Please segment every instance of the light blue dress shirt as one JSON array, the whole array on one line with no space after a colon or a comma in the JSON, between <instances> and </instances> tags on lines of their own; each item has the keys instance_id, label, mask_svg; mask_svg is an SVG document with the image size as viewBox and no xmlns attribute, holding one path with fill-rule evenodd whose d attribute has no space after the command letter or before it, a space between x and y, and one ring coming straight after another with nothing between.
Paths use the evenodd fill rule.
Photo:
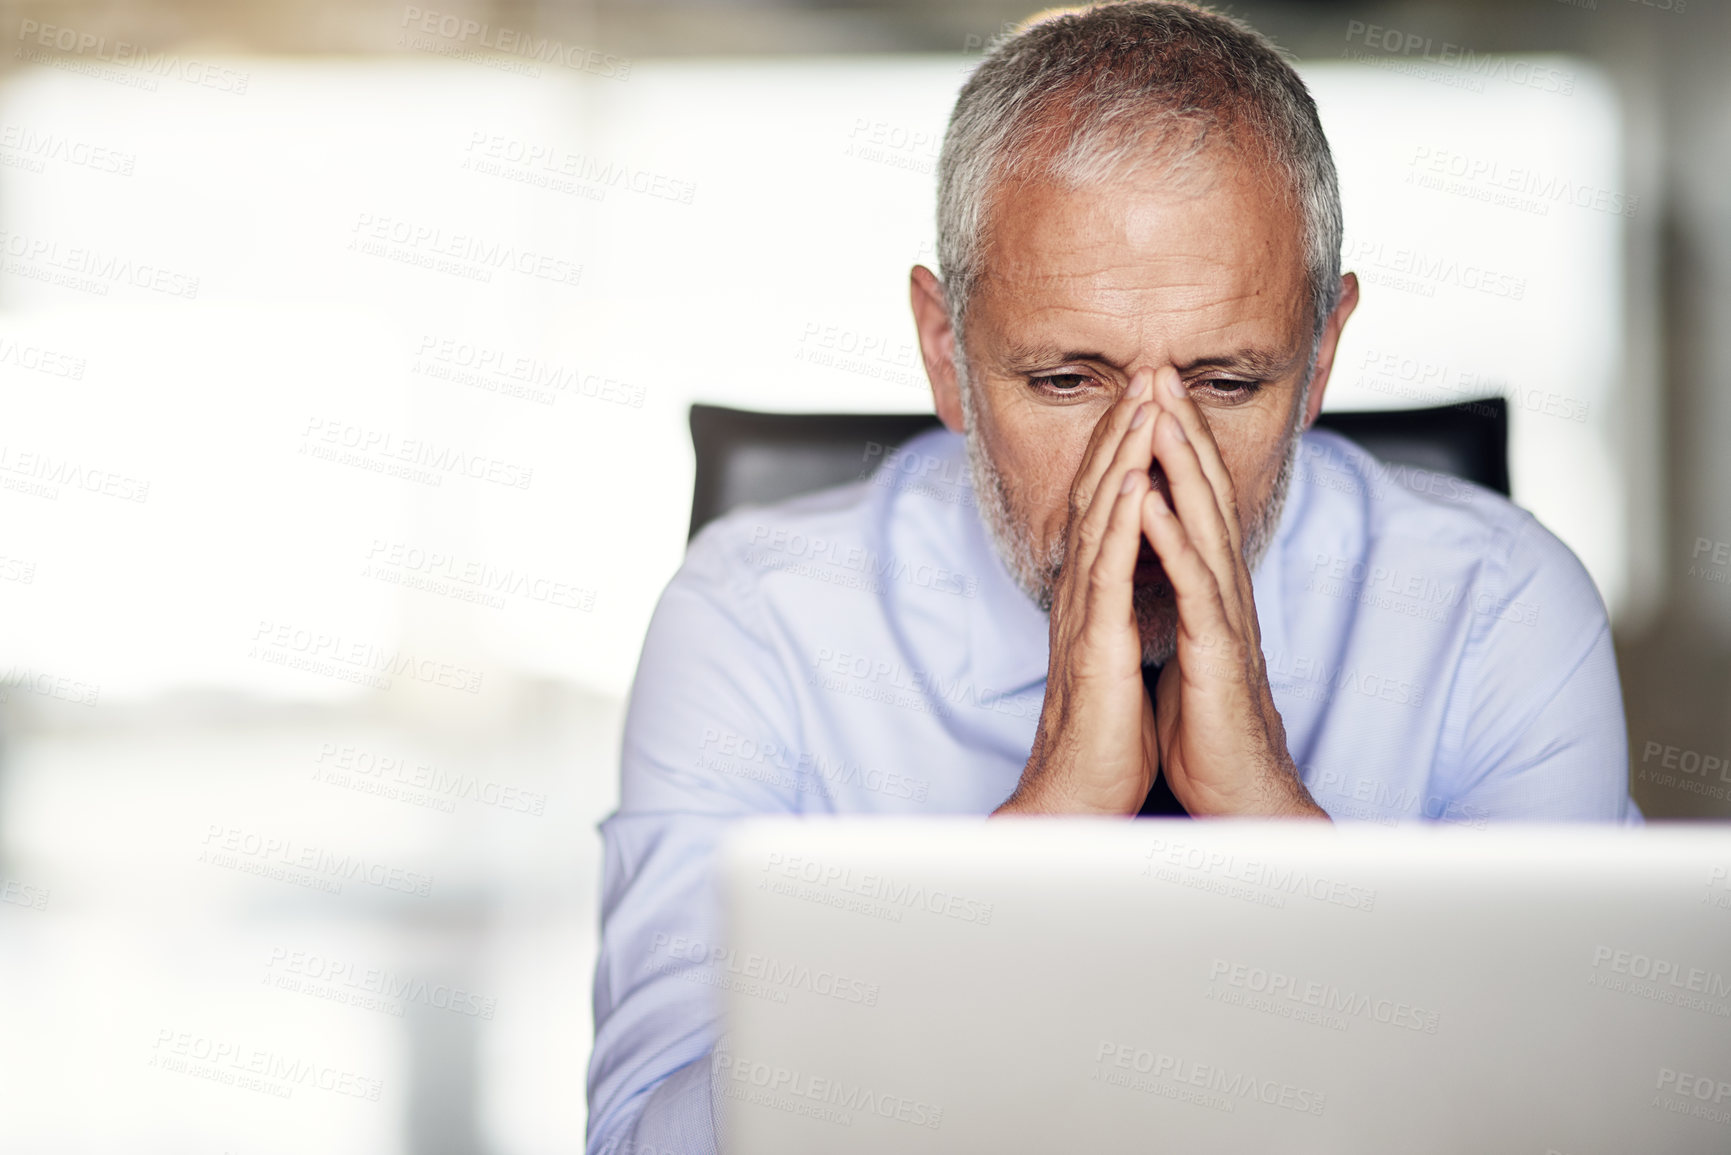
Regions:
<instances>
[{"instance_id":1,"label":"light blue dress shirt","mask_svg":"<svg viewBox=\"0 0 1731 1155\"><path fill-rule=\"evenodd\" d=\"M717 1037L720 990L758 980L722 947L709 858L725 824L753 812L989 814L1012 793L1030 750L1042 703L1048 657L1048 618L1019 590L995 554L973 498L961 437L938 428L882 455L866 479L773 506L738 510L704 528L659 602L645 641L624 729L620 808L604 821L603 932L594 990L596 1034L589 1076L589 1153L713 1153L716 1149L707 1057ZM1473 823L1538 819L1641 822L1629 795L1624 714L1605 607L1573 553L1530 515L1496 494L1449 476L1383 465L1341 436L1306 432L1277 535L1252 577L1268 675L1295 763L1316 802L1338 821Z\"/></svg>"}]
</instances>

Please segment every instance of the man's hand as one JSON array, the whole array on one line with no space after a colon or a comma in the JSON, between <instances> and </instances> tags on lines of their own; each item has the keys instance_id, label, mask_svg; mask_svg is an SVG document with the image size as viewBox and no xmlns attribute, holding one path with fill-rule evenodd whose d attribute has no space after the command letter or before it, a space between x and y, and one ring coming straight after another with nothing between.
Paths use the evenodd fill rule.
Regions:
<instances>
[{"instance_id":1,"label":"man's hand","mask_svg":"<svg viewBox=\"0 0 1731 1155\"><path fill-rule=\"evenodd\" d=\"M1145 370L1135 375L1125 393L1096 425L1070 492L1066 553L1053 593L1047 690L1032 751L1015 792L995 813L1135 814L1140 809L1159 767L1152 707L1141 676L1141 642L1132 604L1133 576L1142 537L1145 501L1158 502L1148 474L1157 406L1151 403L1153 373Z\"/></svg>"},{"instance_id":2,"label":"man's hand","mask_svg":"<svg viewBox=\"0 0 1731 1155\"><path fill-rule=\"evenodd\" d=\"M1161 416L1152 422L1153 452L1165 472L1172 501L1170 509L1157 493L1142 505L1142 526L1173 587L1178 613L1177 650L1159 676L1155 692L1159 761L1174 795L1191 815L1328 817L1311 799L1293 764L1266 675L1250 575L1244 562L1234 486L1206 422L1189 396L1175 368L1160 368L1152 391Z\"/></svg>"}]
</instances>

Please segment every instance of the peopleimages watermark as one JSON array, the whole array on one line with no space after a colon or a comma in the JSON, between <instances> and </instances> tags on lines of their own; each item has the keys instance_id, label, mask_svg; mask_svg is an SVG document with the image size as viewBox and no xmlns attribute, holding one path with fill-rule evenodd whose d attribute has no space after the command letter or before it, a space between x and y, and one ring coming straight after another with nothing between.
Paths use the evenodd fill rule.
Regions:
<instances>
[{"instance_id":1,"label":"peopleimages watermark","mask_svg":"<svg viewBox=\"0 0 1731 1155\"><path fill-rule=\"evenodd\" d=\"M1731 798L1731 753L1717 754L1703 752L1648 739L1643 744L1641 756L1636 775L1637 780L1722 800Z\"/></svg>"},{"instance_id":2,"label":"peopleimages watermark","mask_svg":"<svg viewBox=\"0 0 1731 1155\"><path fill-rule=\"evenodd\" d=\"M936 670L911 668L898 661L821 646L814 655L812 669L806 683L836 693L945 718L952 717L957 705L1022 718L1038 716L1041 703L980 684L964 674L949 675Z\"/></svg>"},{"instance_id":3,"label":"peopleimages watermark","mask_svg":"<svg viewBox=\"0 0 1731 1155\"><path fill-rule=\"evenodd\" d=\"M628 80L633 61L594 49L450 13L406 5L400 23L399 46L492 66L538 78L541 64L620 81Z\"/></svg>"},{"instance_id":4,"label":"peopleimages watermark","mask_svg":"<svg viewBox=\"0 0 1731 1155\"><path fill-rule=\"evenodd\" d=\"M1687 9L1689 0L1628 0L1628 2L1646 8L1678 14L1684 13ZM1556 0L1560 3L1588 11L1597 11L1599 7L1599 0ZM1608 0L1615 7L1620 7L1615 0Z\"/></svg>"},{"instance_id":5,"label":"peopleimages watermark","mask_svg":"<svg viewBox=\"0 0 1731 1155\"><path fill-rule=\"evenodd\" d=\"M1422 792L1410 786L1398 787L1383 778L1363 775L1352 777L1342 770L1318 768L1308 762L1298 767L1305 783L1332 817L1369 821L1395 827L1407 816L1427 821L1485 829L1489 821L1489 812L1483 808L1441 795Z\"/></svg>"},{"instance_id":6,"label":"peopleimages watermark","mask_svg":"<svg viewBox=\"0 0 1731 1155\"><path fill-rule=\"evenodd\" d=\"M137 44L66 26L24 19L19 22L15 59L81 73L147 91L158 91L157 79L170 79L227 94L245 95L251 74L166 52L153 53Z\"/></svg>"},{"instance_id":7,"label":"peopleimages watermark","mask_svg":"<svg viewBox=\"0 0 1731 1155\"><path fill-rule=\"evenodd\" d=\"M871 334L845 326L807 320L796 344L793 359L805 363L862 376L906 388L923 391L929 388L912 341Z\"/></svg>"},{"instance_id":8,"label":"peopleimages watermark","mask_svg":"<svg viewBox=\"0 0 1731 1155\"><path fill-rule=\"evenodd\" d=\"M696 182L640 168L544 142L530 142L504 134L477 130L471 132L461 169L599 201L611 190L623 190L651 199L686 205L693 204Z\"/></svg>"},{"instance_id":9,"label":"peopleimages watermark","mask_svg":"<svg viewBox=\"0 0 1731 1155\"><path fill-rule=\"evenodd\" d=\"M1093 1080L1235 1114L1238 1103L1248 1100L1301 1114L1323 1115L1328 1097L1322 1092L1280 1080L1265 1078L1123 1042L1104 1039L1098 1043Z\"/></svg>"},{"instance_id":10,"label":"peopleimages watermark","mask_svg":"<svg viewBox=\"0 0 1731 1155\"><path fill-rule=\"evenodd\" d=\"M1425 620L1443 622L1451 619L1449 612L1465 604L1472 613L1514 624L1536 626L1541 607L1536 603L1494 594L1487 590L1469 591L1459 580L1445 582L1430 573L1405 572L1390 564L1318 552L1313 560L1305 591Z\"/></svg>"},{"instance_id":11,"label":"peopleimages watermark","mask_svg":"<svg viewBox=\"0 0 1731 1155\"><path fill-rule=\"evenodd\" d=\"M34 584L37 566L37 561L5 556L0 553L0 581L11 582L27 585Z\"/></svg>"},{"instance_id":12,"label":"peopleimages watermark","mask_svg":"<svg viewBox=\"0 0 1731 1155\"><path fill-rule=\"evenodd\" d=\"M151 482L111 470L91 466L46 452L18 448L14 445L0 444L0 488L57 501L62 487L131 502L142 503L148 499Z\"/></svg>"},{"instance_id":13,"label":"peopleimages watermark","mask_svg":"<svg viewBox=\"0 0 1731 1155\"><path fill-rule=\"evenodd\" d=\"M342 634L260 618L247 656L259 661L381 689L390 689L392 677L402 676L424 684L477 695L481 690L484 672L394 647L390 648L343 637Z\"/></svg>"},{"instance_id":14,"label":"peopleimages watermark","mask_svg":"<svg viewBox=\"0 0 1731 1155\"><path fill-rule=\"evenodd\" d=\"M1322 437L1305 436L1301 440L1294 471L1294 479L1321 488L1356 496L1367 495L1379 497L1398 487L1453 503L1469 505L1479 500L1480 492L1472 483L1449 474L1402 463L1391 464L1375 459L1356 447L1343 447L1341 442Z\"/></svg>"},{"instance_id":15,"label":"peopleimages watermark","mask_svg":"<svg viewBox=\"0 0 1731 1155\"><path fill-rule=\"evenodd\" d=\"M85 358L0 336L0 365L9 365L22 370L70 380L82 380L87 363Z\"/></svg>"},{"instance_id":16,"label":"peopleimages watermark","mask_svg":"<svg viewBox=\"0 0 1731 1155\"><path fill-rule=\"evenodd\" d=\"M1713 584L1731 585L1731 542L1713 540L1698 536L1692 549L1687 576L1698 578Z\"/></svg>"},{"instance_id":17,"label":"peopleimages watermark","mask_svg":"<svg viewBox=\"0 0 1731 1155\"><path fill-rule=\"evenodd\" d=\"M340 893L344 882L353 882L424 898L430 895L434 876L349 853L339 853L323 847L228 825L209 823L197 861L331 893Z\"/></svg>"},{"instance_id":18,"label":"peopleimages watermark","mask_svg":"<svg viewBox=\"0 0 1731 1155\"><path fill-rule=\"evenodd\" d=\"M1307 980L1279 971L1216 957L1211 960L1205 999L1342 1031L1349 1029L1350 1021L1355 1019L1409 1031L1436 1035L1440 1024L1440 1013L1399 999L1381 997L1316 980Z\"/></svg>"},{"instance_id":19,"label":"peopleimages watermark","mask_svg":"<svg viewBox=\"0 0 1731 1155\"><path fill-rule=\"evenodd\" d=\"M1661 1066L1657 1071L1656 1093L1650 1107L1723 1125L1731 1125L1731 1078L1691 1073Z\"/></svg>"},{"instance_id":20,"label":"peopleimages watermark","mask_svg":"<svg viewBox=\"0 0 1731 1155\"><path fill-rule=\"evenodd\" d=\"M1512 386L1506 379L1481 371L1457 368L1439 362L1372 347L1366 350L1355 385L1364 389L1402 398L1436 404L1439 393L1471 414L1488 418L1502 417L1504 410L1488 403L1488 399L1500 397L1508 408L1585 424L1590 411L1588 404L1553 390Z\"/></svg>"},{"instance_id":21,"label":"peopleimages watermark","mask_svg":"<svg viewBox=\"0 0 1731 1155\"><path fill-rule=\"evenodd\" d=\"M1703 904L1714 906L1720 909L1731 911L1731 865L1714 865L1710 870L1702 900Z\"/></svg>"},{"instance_id":22,"label":"peopleimages watermark","mask_svg":"<svg viewBox=\"0 0 1731 1155\"><path fill-rule=\"evenodd\" d=\"M1561 204L1627 218L1635 216L1638 197L1576 181L1525 165L1510 165L1493 158L1418 145L1409 163L1407 183L1548 216L1552 206Z\"/></svg>"},{"instance_id":23,"label":"peopleimages watermark","mask_svg":"<svg viewBox=\"0 0 1731 1155\"><path fill-rule=\"evenodd\" d=\"M551 406L564 394L641 410L647 393L646 388L573 366L554 363L529 355L468 341L430 335L422 336L411 371L417 374Z\"/></svg>"},{"instance_id":24,"label":"peopleimages watermark","mask_svg":"<svg viewBox=\"0 0 1731 1155\"><path fill-rule=\"evenodd\" d=\"M781 1110L807 1118L843 1125L851 1125L856 1114L881 1118L935 1130L941 1126L944 1108L906 1095L884 1091L836 1078L818 1077L775 1063L749 1058L730 1051L717 1051L713 1057L712 1073L718 1090L726 1098Z\"/></svg>"},{"instance_id":25,"label":"peopleimages watermark","mask_svg":"<svg viewBox=\"0 0 1731 1155\"><path fill-rule=\"evenodd\" d=\"M845 156L923 175L930 175L935 171L943 134L939 129L920 129L861 117L854 120L844 152Z\"/></svg>"},{"instance_id":26,"label":"peopleimages watermark","mask_svg":"<svg viewBox=\"0 0 1731 1155\"><path fill-rule=\"evenodd\" d=\"M1426 699L1424 689L1413 681L1353 665L1336 665L1308 655L1292 655L1280 648L1266 654L1266 670L1272 689L1279 694L1321 703L1332 702L1339 691L1345 690L1389 704L1421 709Z\"/></svg>"},{"instance_id":27,"label":"peopleimages watermark","mask_svg":"<svg viewBox=\"0 0 1731 1155\"><path fill-rule=\"evenodd\" d=\"M23 278L97 296L108 296L112 287L122 285L175 298L190 300L197 298L201 280L187 272L82 245L62 244L60 240L0 229L0 271Z\"/></svg>"},{"instance_id":28,"label":"peopleimages watermark","mask_svg":"<svg viewBox=\"0 0 1731 1155\"><path fill-rule=\"evenodd\" d=\"M1438 285L1482 294L1506 301L1523 301L1528 283L1528 278L1485 264L1405 246L1390 246L1380 240L1348 240L1343 248L1342 265L1358 270L1362 279L1381 286L1429 298L1435 297Z\"/></svg>"},{"instance_id":29,"label":"peopleimages watermark","mask_svg":"<svg viewBox=\"0 0 1731 1155\"><path fill-rule=\"evenodd\" d=\"M1435 72L1412 69L1413 74L1432 80L1446 79L1477 92L1485 91L1484 80L1497 80L1559 95L1572 95L1577 82L1574 73L1536 61L1492 53L1482 53L1452 42L1354 19L1348 22L1346 33L1347 48L1342 52L1347 58L1373 63L1381 61L1431 65Z\"/></svg>"},{"instance_id":30,"label":"peopleimages watermark","mask_svg":"<svg viewBox=\"0 0 1731 1155\"><path fill-rule=\"evenodd\" d=\"M528 489L533 479L534 467L412 437L403 437L392 431L371 428L357 423L314 415L307 418L299 453L320 460L345 465L434 486L442 485L445 476L456 476L518 489Z\"/></svg>"},{"instance_id":31,"label":"peopleimages watermark","mask_svg":"<svg viewBox=\"0 0 1731 1155\"><path fill-rule=\"evenodd\" d=\"M1599 989L1618 992L1719 1017L1731 1017L1731 976L1671 959L1656 957L1637 951L1598 944L1593 951L1589 984Z\"/></svg>"},{"instance_id":32,"label":"peopleimages watermark","mask_svg":"<svg viewBox=\"0 0 1731 1155\"><path fill-rule=\"evenodd\" d=\"M0 879L0 902L33 910L40 911L45 909L51 897L51 890L34 884L22 882L16 879Z\"/></svg>"},{"instance_id":33,"label":"peopleimages watermark","mask_svg":"<svg viewBox=\"0 0 1731 1155\"><path fill-rule=\"evenodd\" d=\"M226 1039L164 1027L158 1031L147 1067L271 1095L280 1098L290 1098L297 1089L308 1088L373 1102L380 1101L383 1081L330 1065Z\"/></svg>"},{"instance_id":34,"label":"peopleimages watermark","mask_svg":"<svg viewBox=\"0 0 1731 1155\"><path fill-rule=\"evenodd\" d=\"M1271 907L1284 907L1287 897L1300 897L1354 911L1373 912L1377 897L1377 890L1304 869L1260 858L1247 858L1213 847L1200 846L1166 838L1154 838L1146 853L1141 875Z\"/></svg>"},{"instance_id":35,"label":"peopleimages watermark","mask_svg":"<svg viewBox=\"0 0 1731 1155\"><path fill-rule=\"evenodd\" d=\"M920 910L968 924L989 926L995 904L926 884L873 871L857 871L852 867L805 856L770 852L761 868L765 877L759 881L759 889L850 909L845 900L854 899L880 909L892 921L900 921L903 911Z\"/></svg>"},{"instance_id":36,"label":"peopleimages watermark","mask_svg":"<svg viewBox=\"0 0 1731 1155\"><path fill-rule=\"evenodd\" d=\"M833 787L852 788L922 803L928 799L929 781L913 778L898 772L869 768L849 759L793 750L785 744L771 739L761 739L716 727L704 727L695 767L701 769L713 770L795 792L827 793Z\"/></svg>"},{"instance_id":37,"label":"peopleimages watermark","mask_svg":"<svg viewBox=\"0 0 1731 1155\"><path fill-rule=\"evenodd\" d=\"M11 691L20 691L88 707L97 705L101 690L100 685L68 675L49 672L27 665L12 663L4 674L0 676L0 703L10 701Z\"/></svg>"},{"instance_id":38,"label":"peopleimages watermark","mask_svg":"<svg viewBox=\"0 0 1731 1155\"><path fill-rule=\"evenodd\" d=\"M413 544L374 538L364 560L360 575L402 587L419 590L494 609L504 608L509 597L556 608L582 612L593 611L597 591L518 567L503 568L481 559L464 559L442 550L422 548Z\"/></svg>"},{"instance_id":39,"label":"peopleimages watermark","mask_svg":"<svg viewBox=\"0 0 1731 1155\"><path fill-rule=\"evenodd\" d=\"M578 286L584 265L564 258L464 232L448 232L444 228L362 211L352 227L347 250L490 284L495 271L505 271L556 285Z\"/></svg>"},{"instance_id":40,"label":"peopleimages watermark","mask_svg":"<svg viewBox=\"0 0 1731 1155\"><path fill-rule=\"evenodd\" d=\"M267 960L263 983L275 988L403 1018L409 1004L485 1020L493 1020L499 1000L417 975L396 973L388 968L365 965L316 952L274 946Z\"/></svg>"},{"instance_id":41,"label":"peopleimages watermark","mask_svg":"<svg viewBox=\"0 0 1731 1155\"><path fill-rule=\"evenodd\" d=\"M9 122L0 126L0 165L37 173L45 172L48 164L53 163L109 175L132 176L137 159L135 154L49 130L40 130Z\"/></svg>"},{"instance_id":42,"label":"peopleimages watermark","mask_svg":"<svg viewBox=\"0 0 1731 1155\"><path fill-rule=\"evenodd\" d=\"M761 523L753 526L746 555L747 563L831 584L883 594L886 580L918 588L970 598L977 594L977 578L925 561L913 561L877 550Z\"/></svg>"},{"instance_id":43,"label":"peopleimages watermark","mask_svg":"<svg viewBox=\"0 0 1731 1155\"><path fill-rule=\"evenodd\" d=\"M540 817L545 813L547 795L502 783L485 776L450 771L421 760L377 752L355 744L323 742L314 760L312 780L453 813L459 800L504 811Z\"/></svg>"},{"instance_id":44,"label":"peopleimages watermark","mask_svg":"<svg viewBox=\"0 0 1731 1155\"><path fill-rule=\"evenodd\" d=\"M977 498L966 463L956 456L918 451L908 446L869 441L864 448L859 478L869 478L871 485L970 509L977 507Z\"/></svg>"},{"instance_id":45,"label":"peopleimages watermark","mask_svg":"<svg viewBox=\"0 0 1731 1155\"><path fill-rule=\"evenodd\" d=\"M790 991L799 991L845 1003L875 1008L880 994L880 985L859 978L758 952L712 944L680 934L657 931L652 936L651 955L643 970L657 974L672 974L689 981L786 1004Z\"/></svg>"}]
</instances>

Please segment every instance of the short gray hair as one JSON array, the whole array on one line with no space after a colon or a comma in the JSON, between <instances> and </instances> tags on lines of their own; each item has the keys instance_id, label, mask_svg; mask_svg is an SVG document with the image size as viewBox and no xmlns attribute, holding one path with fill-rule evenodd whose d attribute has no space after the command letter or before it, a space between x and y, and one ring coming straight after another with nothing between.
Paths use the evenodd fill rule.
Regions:
<instances>
[{"instance_id":1,"label":"short gray hair","mask_svg":"<svg viewBox=\"0 0 1731 1155\"><path fill-rule=\"evenodd\" d=\"M1006 180L1045 177L1075 187L1107 177L1157 154L1174 176L1209 144L1249 145L1285 174L1286 195L1297 199L1302 227L1314 346L1338 301L1343 227L1336 172L1312 97L1290 63L1268 39L1242 22L1190 4L1136 0L1095 6L1037 20L995 47L961 89L944 138L938 166L937 254L956 337L958 369L967 376L961 335L967 307L977 287L991 209Z\"/></svg>"}]
</instances>

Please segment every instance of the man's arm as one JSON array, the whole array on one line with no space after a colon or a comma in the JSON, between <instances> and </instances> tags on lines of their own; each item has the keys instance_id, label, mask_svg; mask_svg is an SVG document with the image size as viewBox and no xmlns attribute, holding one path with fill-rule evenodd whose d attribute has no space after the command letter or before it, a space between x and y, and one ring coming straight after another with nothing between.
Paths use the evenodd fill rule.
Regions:
<instances>
[{"instance_id":1,"label":"man's arm","mask_svg":"<svg viewBox=\"0 0 1731 1155\"><path fill-rule=\"evenodd\" d=\"M1611 634L1602 602L1588 573L1568 548L1529 516L1514 530L1506 561L1492 563L1482 585L1474 591L1474 627L1451 709L1451 733L1445 736L1443 794L1451 799L1445 820L1472 822L1519 819L1608 821L1635 824L1644 820L1628 793L1629 764L1625 718Z\"/></svg>"},{"instance_id":2,"label":"man's arm","mask_svg":"<svg viewBox=\"0 0 1731 1155\"><path fill-rule=\"evenodd\" d=\"M790 692L748 591L728 574L718 533L706 532L693 543L686 564L665 591L651 622L631 695L622 747L620 808L603 823L602 938L594 985L595 1041L588 1076L590 1155L712 1154L717 1147L709 1094L709 1055L718 1029L719 997L710 983L711 961L723 947L711 866L716 844L729 822L748 814L796 810L792 771L759 774L759 761L735 760L741 749L789 751Z\"/></svg>"}]
</instances>

